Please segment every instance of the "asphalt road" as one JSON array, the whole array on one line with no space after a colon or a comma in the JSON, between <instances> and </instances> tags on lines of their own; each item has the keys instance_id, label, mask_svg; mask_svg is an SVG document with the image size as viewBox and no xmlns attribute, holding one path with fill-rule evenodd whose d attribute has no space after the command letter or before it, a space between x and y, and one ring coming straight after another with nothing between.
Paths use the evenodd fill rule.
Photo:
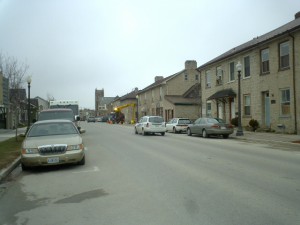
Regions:
<instances>
[{"instance_id":1,"label":"asphalt road","mask_svg":"<svg viewBox=\"0 0 300 225\"><path fill-rule=\"evenodd\" d=\"M39 224L102 225L139 225L143 224L164 225L193 225L197 224L246 225L267 225L300 224L300 151L289 151L289 147L275 146L261 143L257 144L230 138L226 140L215 138L204 139L196 136L190 137L184 134L167 134L163 136L147 136L135 135L132 127L99 123L81 123L82 127L88 131L83 135L86 148L86 166L65 166L37 169L32 171L24 172L17 168L6 183L0 185L0 224L6 225L16 224L41 225Z\"/></svg>"}]
</instances>

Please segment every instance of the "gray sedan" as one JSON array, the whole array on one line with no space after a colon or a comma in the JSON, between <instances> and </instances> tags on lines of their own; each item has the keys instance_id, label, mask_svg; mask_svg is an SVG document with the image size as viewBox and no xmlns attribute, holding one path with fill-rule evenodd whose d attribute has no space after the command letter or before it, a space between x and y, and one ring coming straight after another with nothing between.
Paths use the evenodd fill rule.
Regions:
<instances>
[{"instance_id":1,"label":"gray sedan","mask_svg":"<svg viewBox=\"0 0 300 225\"><path fill-rule=\"evenodd\" d=\"M193 134L198 134L202 135L202 137L206 138L212 135L216 136L220 135L224 137L225 139L229 137L229 135L233 133L233 126L229 124L224 123L222 120L217 120L213 118L198 118L193 124L189 124L187 128L187 135L190 136Z\"/></svg>"}]
</instances>

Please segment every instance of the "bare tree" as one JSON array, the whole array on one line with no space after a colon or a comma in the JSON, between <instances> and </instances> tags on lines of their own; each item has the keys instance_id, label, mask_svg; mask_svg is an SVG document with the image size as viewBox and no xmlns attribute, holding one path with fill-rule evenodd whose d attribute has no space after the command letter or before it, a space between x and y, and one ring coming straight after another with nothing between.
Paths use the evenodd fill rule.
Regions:
<instances>
[{"instance_id":1,"label":"bare tree","mask_svg":"<svg viewBox=\"0 0 300 225\"><path fill-rule=\"evenodd\" d=\"M15 121L14 127L16 128L16 139L17 137L17 130L19 123L19 117L20 113L24 111L24 106L26 106L26 102L24 102L24 92L20 91L24 89L25 77L29 67L28 65L24 63L20 63L16 58L5 56L4 54L0 53L0 69L2 72L3 76L9 79L9 89L13 90L14 94L9 96L10 105L10 109L9 110L11 114L14 117ZM26 91L25 93L25 97L26 99Z\"/></svg>"}]
</instances>

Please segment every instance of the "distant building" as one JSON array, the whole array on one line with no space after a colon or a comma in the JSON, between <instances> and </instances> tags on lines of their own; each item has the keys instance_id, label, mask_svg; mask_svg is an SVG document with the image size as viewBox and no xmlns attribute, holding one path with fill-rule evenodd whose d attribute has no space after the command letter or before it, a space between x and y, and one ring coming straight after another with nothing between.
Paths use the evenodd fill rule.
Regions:
<instances>
[{"instance_id":1,"label":"distant building","mask_svg":"<svg viewBox=\"0 0 300 225\"><path fill-rule=\"evenodd\" d=\"M185 68L178 72L165 78L161 76L156 76L153 84L150 85L138 92L138 117L146 115L156 115L164 117L165 121L167 121L175 117L185 117L194 120L200 116L201 112L200 108L201 104L200 87L200 74L197 70L197 62L193 60L187 60L185 63Z\"/></svg>"},{"instance_id":2,"label":"distant building","mask_svg":"<svg viewBox=\"0 0 300 225\"><path fill-rule=\"evenodd\" d=\"M9 79L4 77L1 71L0 72L0 129L6 129L8 126L8 120L7 120L9 109Z\"/></svg>"},{"instance_id":3,"label":"distant building","mask_svg":"<svg viewBox=\"0 0 300 225\"><path fill-rule=\"evenodd\" d=\"M115 98L113 97L104 97L104 89L100 90L95 89L95 116L102 116L106 115L110 113L111 107L110 105Z\"/></svg>"}]
</instances>

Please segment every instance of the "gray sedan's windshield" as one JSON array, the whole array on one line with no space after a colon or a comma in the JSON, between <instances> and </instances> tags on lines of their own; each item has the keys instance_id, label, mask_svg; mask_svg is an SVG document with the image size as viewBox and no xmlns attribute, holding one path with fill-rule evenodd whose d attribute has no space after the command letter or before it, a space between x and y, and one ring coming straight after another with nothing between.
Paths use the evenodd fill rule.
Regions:
<instances>
[{"instance_id":1,"label":"gray sedan's windshield","mask_svg":"<svg viewBox=\"0 0 300 225\"><path fill-rule=\"evenodd\" d=\"M76 134L78 133L78 132L75 126L71 123L46 123L44 124L35 124L30 130L28 134L28 137L49 136L54 135Z\"/></svg>"}]
</instances>

